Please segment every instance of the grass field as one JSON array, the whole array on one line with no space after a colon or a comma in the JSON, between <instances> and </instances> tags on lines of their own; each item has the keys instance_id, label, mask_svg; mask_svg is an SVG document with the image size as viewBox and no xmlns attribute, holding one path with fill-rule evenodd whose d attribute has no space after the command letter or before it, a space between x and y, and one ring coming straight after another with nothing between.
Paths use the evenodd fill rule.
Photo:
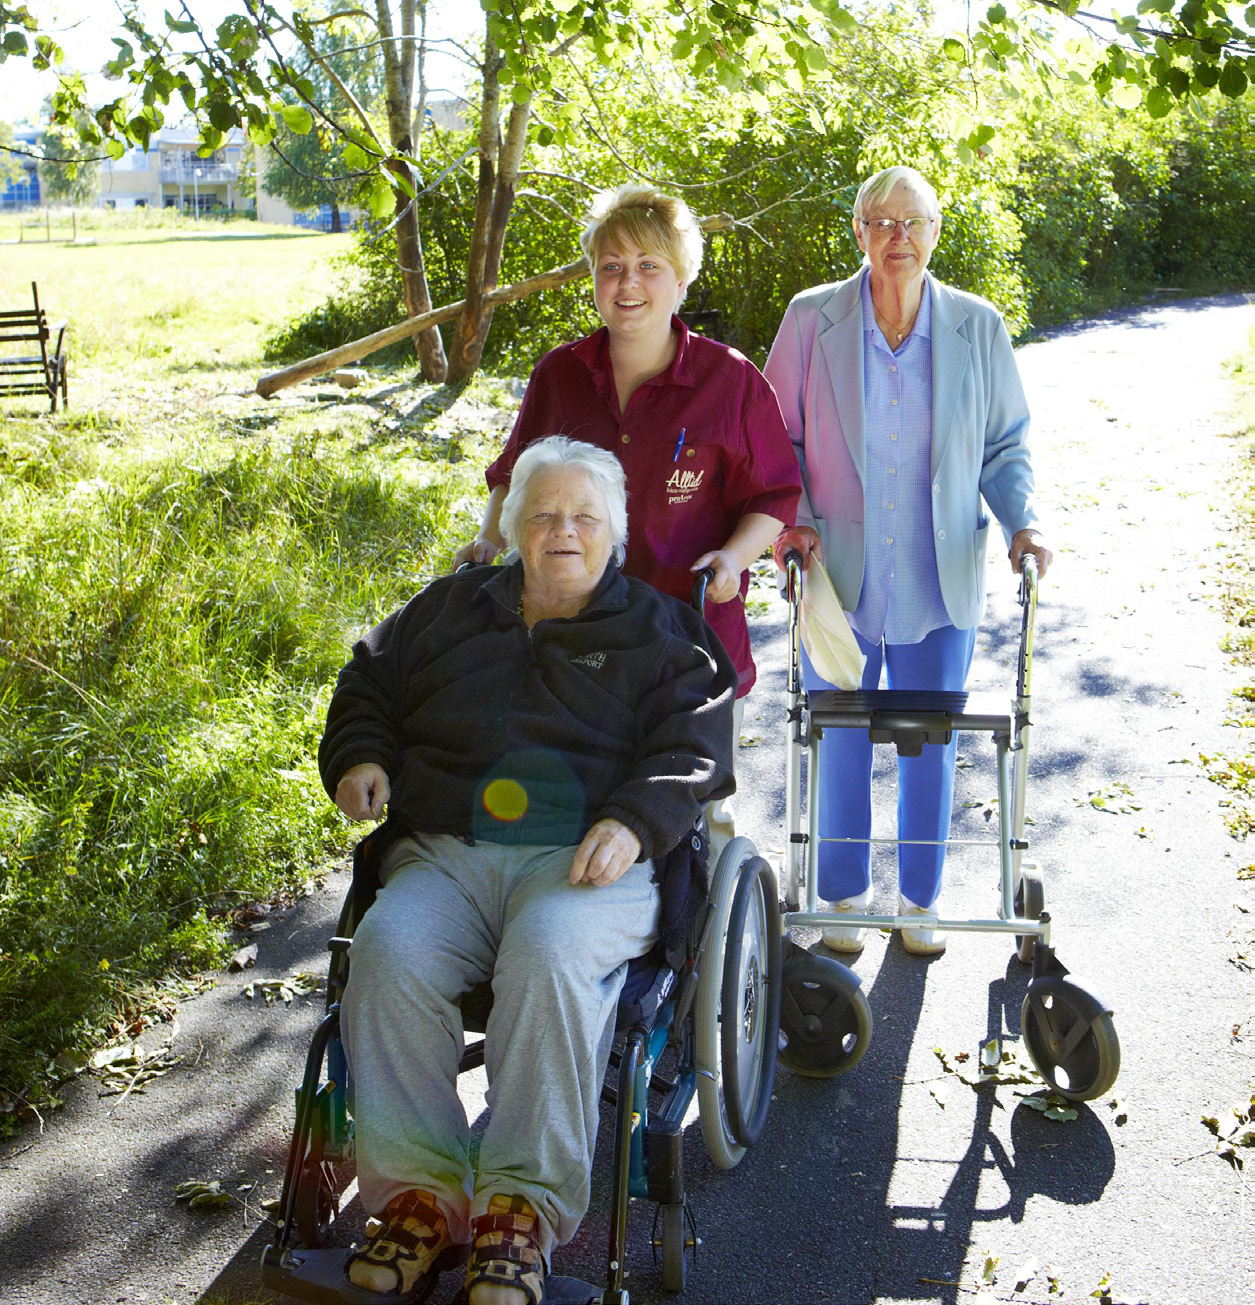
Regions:
<instances>
[{"instance_id":1,"label":"grass field","mask_svg":"<svg viewBox=\"0 0 1255 1305\"><path fill-rule=\"evenodd\" d=\"M501 428L503 389L483 380L459 397L411 385L413 367L396 367L362 398L317 381L267 402L253 394L266 334L324 296L343 239L242 223L223 226L155 215L160 221L99 220L73 244L0 243L0 305L22 305L34 279L51 316L70 318L70 408L51 417L38 399L6 398L0 418L0 843L0 1121L52 1097L67 1053L133 1032L151 1015L153 984L219 960L229 911L242 902L292 891L354 835L323 794L312 762L331 685L353 639L443 568L478 518L482 463Z\"/></svg>"}]
</instances>

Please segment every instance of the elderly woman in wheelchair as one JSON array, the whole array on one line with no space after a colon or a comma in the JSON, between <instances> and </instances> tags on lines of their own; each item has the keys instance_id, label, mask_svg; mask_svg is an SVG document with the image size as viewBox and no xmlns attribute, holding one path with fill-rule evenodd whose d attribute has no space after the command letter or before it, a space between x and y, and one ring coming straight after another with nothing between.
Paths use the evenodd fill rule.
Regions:
<instances>
[{"instance_id":1,"label":"elderly woman in wheelchair","mask_svg":"<svg viewBox=\"0 0 1255 1305\"><path fill-rule=\"evenodd\" d=\"M420 1301L442 1271L469 1256L464 1293L468 1305L539 1305L551 1250L572 1237L587 1207L600 1092L626 963L678 928L676 917L694 908L686 886L659 882L664 857L697 822L704 802L732 792L729 734L737 674L718 641L692 609L619 572L627 526L624 474L613 454L553 436L534 444L520 456L502 514L503 530L519 557L504 567L472 567L436 581L358 642L336 685L318 758L324 783L340 809L354 820L387 816L378 895L353 935L341 1021L352 1081L359 1188L364 1208L381 1222L378 1231L348 1262L355 1291ZM470 1132L455 1088L463 1033L460 998L487 980L494 996L484 1039L490 1118L472 1171Z\"/></svg>"}]
</instances>

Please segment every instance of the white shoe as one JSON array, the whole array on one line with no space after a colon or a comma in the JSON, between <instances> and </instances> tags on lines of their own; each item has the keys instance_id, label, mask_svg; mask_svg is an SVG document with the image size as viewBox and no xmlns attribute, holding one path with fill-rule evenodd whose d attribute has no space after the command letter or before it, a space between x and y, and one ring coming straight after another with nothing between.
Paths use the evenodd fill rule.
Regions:
<instances>
[{"instance_id":1,"label":"white shoe","mask_svg":"<svg viewBox=\"0 0 1255 1305\"><path fill-rule=\"evenodd\" d=\"M859 952L863 949L864 943L863 936L865 931L862 927L844 926L827 926L822 928L822 937L825 947L835 952L847 954ZM852 897L833 901L828 904L827 911L835 913L865 913L872 902L872 890L870 885L865 891Z\"/></svg>"},{"instance_id":2,"label":"white shoe","mask_svg":"<svg viewBox=\"0 0 1255 1305\"><path fill-rule=\"evenodd\" d=\"M942 954L948 944L944 935L938 936L937 931L930 929L902 929L900 933L903 947L909 954L926 956ZM927 908L918 906L899 893L899 916L937 916L936 904Z\"/></svg>"}]
</instances>

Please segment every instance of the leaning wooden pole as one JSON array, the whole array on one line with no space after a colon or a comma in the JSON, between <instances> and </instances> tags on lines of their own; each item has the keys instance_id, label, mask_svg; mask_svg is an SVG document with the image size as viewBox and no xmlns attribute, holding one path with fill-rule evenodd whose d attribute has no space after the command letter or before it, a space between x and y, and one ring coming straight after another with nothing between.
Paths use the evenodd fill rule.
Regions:
<instances>
[{"instance_id":1,"label":"leaning wooden pole","mask_svg":"<svg viewBox=\"0 0 1255 1305\"><path fill-rule=\"evenodd\" d=\"M278 391L360 359L373 352L411 336L417 332L456 318L462 310L466 301L460 300L408 319L395 325L261 377L255 391L263 397L270 397ZM585 277L590 273L587 261L582 257L577 261L497 289L485 295L483 302L494 306L520 299L539 291L560 286Z\"/></svg>"},{"instance_id":2,"label":"leaning wooden pole","mask_svg":"<svg viewBox=\"0 0 1255 1305\"><path fill-rule=\"evenodd\" d=\"M256 386L256 392L263 397L271 397L278 391L360 359L382 348L459 316L465 305L464 299L407 319L395 325L261 377ZM589 263L582 257L574 262L555 268L485 294L481 302L483 306L493 307L527 297L531 294L579 280L589 275ZM727 213L697 219L704 232L729 230L736 223Z\"/></svg>"}]
</instances>

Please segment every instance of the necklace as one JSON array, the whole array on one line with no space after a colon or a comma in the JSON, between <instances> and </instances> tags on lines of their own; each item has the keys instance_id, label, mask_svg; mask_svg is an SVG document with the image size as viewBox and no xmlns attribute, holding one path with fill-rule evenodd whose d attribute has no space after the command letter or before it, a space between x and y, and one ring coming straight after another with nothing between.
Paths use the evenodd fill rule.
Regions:
<instances>
[{"instance_id":1,"label":"necklace","mask_svg":"<svg viewBox=\"0 0 1255 1305\"><path fill-rule=\"evenodd\" d=\"M874 307L875 318L887 338L894 337L895 343L900 345L913 328L914 323L918 313L918 307L905 322L901 330L888 324L888 319L882 315L880 311Z\"/></svg>"}]
</instances>

